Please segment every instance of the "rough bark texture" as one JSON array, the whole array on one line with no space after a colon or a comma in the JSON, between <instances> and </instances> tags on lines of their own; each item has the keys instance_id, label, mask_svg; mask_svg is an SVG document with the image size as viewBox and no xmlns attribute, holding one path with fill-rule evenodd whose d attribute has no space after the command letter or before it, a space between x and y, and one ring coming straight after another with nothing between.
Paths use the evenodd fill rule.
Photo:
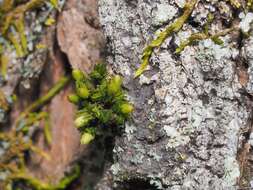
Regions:
<instances>
[{"instance_id":1,"label":"rough bark texture","mask_svg":"<svg viewBox=\"0 0 253 190\"><path fill-rule=\"evenodd\" d=\"M56 17L56 11L52 10L46 12L33 10L35 11L28 12L25 18L25 24L26 28L25 29L27 33L27 40L29 52L27 56L20 58L16 55L16 50L12 48L12 51L4 52L8 55L8 63L7 74L6 78L0 78L0 85L1 89L7 97L11 96L15 91L18 84L21 84L21 94L26 90L30 89L34 81L34 80L38 80L40 74L46 62L48 50L52 50L54 40L55 28L54 26L48 28L44 27L44 23L46 18L51 15L52 19ZM46 48L38 49L36 47L37 44L42 44L46 45Z\"/></svg>"},{"instance_id":2,"label":"rough bark texture","mask_svg":"<svg viewBox=\"0 0 253 190\"><path fill-rule=\"evenodd\" d=\"M110 147L113 143L111 139L104 139L94 143L82 153L83 173L81 180L87 187L96 184L105 168L110 168L104 172L104 176L97 185L96 189L103 190L152 189L195 189L199 190L214 189L229 190L235 189L239 186L248 187L253 183L252 148L253 144L252 105L253 83L253 38L249 23L253 21L253 14L242 15L242 9L232 8L230 1L206 0L200 0L194 10L191 16L184 25L181 31L172 35L152 55L149 69L140 78L134 79L134 73L139 66L144 47L155 37L155 32L163 29L181 15L186 0L68 0L63 11L59 15L56 26L46 30L42 27L48 12L34 11L27 14L26 30L29 38L34 33L37 38L27 40L31 49L29 55L21 59L17 59L14 52L9 52L10 58L10 63L8 67L8 77L4 80L0 79L1 90L9 97L15 90L18 84L22 84L17 91L22 101L13 110L11 118L15 118L32 100L39 96L38 91L34 97L30 98L37 89L38 79L47 61L50 65L45 71L46 80L42 84L41 94L64 73L65 66L60 50L65 53L71 66L89 72L92 66L102 58L101 54L106 53L108 65L114 72L124 76L124 85L135 108L132 121L125 124L122 136L115 138L114 157L114 164L110 167L110 163L104 164L111 156ZM37 158L30 167L34 174L43 179L51 178L54 183L62 177L65 170L80 152L78 131L73 127L74 109L67 103L66 96L71 90L71 86L59 94L46 108L51 114L53 142L48 152L53 159L48 161ZM204 40L187 47L179 55L175 55L175 48L192 33L202 32L209 11L216 17L209 28L213 34L234 24L240 26L244 32L249 32L249 37L245 38L240 32L235 30L220 39L224 40L224 45L217 45L210 39ZM42 41L47 46L51 55L47 55L46 49L36 50L35 45ZM0 109L0 123L3 122L2 112ZM104 49L104 36L108 46ZM38 22L34 21L41 17L45 18ZM104 148L109 140L109 149ZM56 45L55 34L60 47ZM99 28L101 23L104 35ZM51 17L56 18L54 10ZM99 6L99 16L97 11Z\"/></svg>"},{"instance_id":3,"label":"rough bark texture","mask_svg":"<svg viewBox=\"0 0 253 190\"><path fill-rule=\"evenodd\" d=\"M72 67L81 69L86 72L89 72L93 65L97 63L101 58L101 52L104 48L104 41L102 33L101 33L98 19L97 4L96 0L89 1L89 0L76 1L78 0L68 0L65 6L65 10L61 13L57 27L57 36L59 44L61 49L67 56Z\"/></svg>"},{"instance_id":4,"label":"rough bark texture","mask_svg":"<svg viewBox=\"0 0 253 190\"><path fill-rule=\"evenodd\" d=\"M162 28L179 16L185 1L151 0L99 0L100 21L107 40L107 44L111 54L106 58L113 70L124 77L124 82L129 94L129 99L135 104L135 110L133 122L127 123L122 137L116 139L116 144L114 150L115 162L97 188L103 190L115 188L116 189L133 189L142 183L143 189L175 189L236 189L240 175L240 164L237 158L238 149L242 148L243 142L247 141L242 133L252 128L248 122L251 118L251 102L249 93L252 93L252 38L241 41L239 33L235 31L223 37L224 45L217 45L211 40L207 39L188 47L179 55L175 55L175 46L177 46L193 32L200 31L209 12L214 13L215 19L210 29L215 33L225 28L227 23L241 22L234 18L232 13L234 9L229 5L223 2L214 1L211 3L207 1L200 1L188 21L180 32L169 37L161 47L154 52L150 61L151 65L149 71L137 79L133 78L134 72L139 65L143 49L158 28ZM111 185L107 179L112 177L115 184ZM244 68L245 63L250 65L247 73Z\"/></svg>"}]
</instances>

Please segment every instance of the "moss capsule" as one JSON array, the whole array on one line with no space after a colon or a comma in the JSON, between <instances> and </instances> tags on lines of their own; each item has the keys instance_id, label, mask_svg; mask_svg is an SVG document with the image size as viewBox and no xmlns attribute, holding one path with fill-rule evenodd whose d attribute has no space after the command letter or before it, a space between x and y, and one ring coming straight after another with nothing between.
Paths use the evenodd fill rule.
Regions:
<instances>
[{"instance_id":1,"label":"moss capsule","mask_svg":"<svg viewBox=\"0 0 253 190\"><path fill-rule=\"evenodd\" d=\"M125 103L121 105L120 108L120 109L123 114L129 114L134 111L132 110L134 109L132 105L127 103Z\"/></svg>"},{"instance_id":2,"label":"moss capsule","mask_svg":"<svg viewBox=\"0 0 253 190\"><path fill-rule=\"evenodd\" d=\"M128 102L125 96L125 94L122 88L122 78L118 75L110 77L107 77L107 73L105 65L97 64L91 74L86 76L79 70L73 70L73 76L75 79L75 91L76 95L70 95L69 97L70 101L76 104L78 108L77 116L75 122L76 127L80 130L81 134L81 144L88 144L94 139L97 134L100 134L110 126L121 125L128 119L130 115L133 110L133 105Z\"/></svg>"},{"instance_id":3,"label":"moss capsule","mask_svg":"<svg viewBox=\"0 0 253 190\"><path fill-rule=\"evenodd\" d=\"M94 140L95 136L89 133L83 133L81 137L81 144L87 145L88 144L93 140Z\"/></svg>"},{"instance_id":4,"label":"moss capsule","mask_svg":"<svg viewBox=\"0 0 253 190\"><path fill-rule=\"evenodd\" d=\"M77 128L84 127L87 125L92 118L92 117L91 115L87 113L83 113L83 114L76 118L74 122L74 123Z\"/></svg>"},{"instance_id":5,"label":"moss capsule","mask_svg":"<svg viewBox=\"0 0 253 190\"><path fill-rule=\"evenodd\" d=\"M120 93L122 82L122 80L120 76L118 75L116 75L116 76L112 78L108 85L108 91L109 95L117 95L118 93L119 91Z\"/></svg>"},{"instance_id":6,"label":"moss capsule","mask_svg":"<svg viewBox=\"0 0 253 190\"><path fill-rule=\"evenodd\" d=\"M72 75L75 80L79 81L85 79L85 77L82 71L78 69L73 69L72 71Z\"/></svg>"},{"instance_id":7,"label":"moss capsule","mask_svg":"<svg viewBox=\"0 0 253 190\"><path fill-rule=\"evenodd\" d=\"M77 88L77 92L78 96L84 99L88 98L89 96L89 92L88 88L84 85L82 85L82 87Z\"/></svg>"},{"instance_id":8,"label":"moss capsule","mask_svg":"<svg viewBox=\"0 0 253 190\"><path fill-rule=\"evenodd\" d=\"M70 94L68 97L68 99L71 103L78 104L80 100L79 96L75 94Z\"/></svg>"}]
</instances>

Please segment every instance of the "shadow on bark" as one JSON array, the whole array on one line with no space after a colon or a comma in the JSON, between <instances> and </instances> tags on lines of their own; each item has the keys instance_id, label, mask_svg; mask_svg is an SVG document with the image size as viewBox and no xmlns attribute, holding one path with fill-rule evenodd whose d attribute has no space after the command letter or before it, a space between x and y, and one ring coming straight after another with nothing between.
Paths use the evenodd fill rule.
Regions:
<instances>
[{"instance_id":1,"label":"shadow on bark","mask_svg":"<svg viewBox=\"0 0 253 190\"><path fill-rule=\"evenodd\" d=\"M93 190L95 186L100 180L103 176L104 172L110 167L113 161L113 150L115 142L115 135L109 134L108 134L95 139L86 149L86 150L80 158L79 157L78 163L80 164L82 173L80 177L77 182L73 184L75 186L71 186L67 189L69 190L74 190L72 189L79 190Z\"/></svg>"},{"instance_id":2,"label":"shadow on bark","mask_svg":"<svg viewBox=\"0 0 253 190\"><path fill-rule=\"evenodd\" d=\"M150 183L151 182L144 179L134 178L136 179L127 180L120 184L119 186L119 190L137 190L135 189L142 190L158 190L156 186L155 185L151 185Z\"/></svg>"}]
</instances>

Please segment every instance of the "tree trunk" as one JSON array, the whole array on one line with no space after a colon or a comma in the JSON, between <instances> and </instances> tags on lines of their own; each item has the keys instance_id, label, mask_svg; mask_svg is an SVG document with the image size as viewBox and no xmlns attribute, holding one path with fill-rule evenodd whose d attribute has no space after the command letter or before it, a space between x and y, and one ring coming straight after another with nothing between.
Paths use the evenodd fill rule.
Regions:
<instances>
[{"instance_id":1,"label":"tree trunk","mask_svg":"<svg viewBox=\"0 0 253 190\"><path fill-rule=\"evenodd\" d=\"M87 73L98 61L105 60L110 72L123 76L123 84L129 100L135 107L131 120L120 127L122 134L111 139L103 139L88 146L80 146L80 136L73 123L75 110L67 100L67 96L72 90L71 84L55 97L43 110L50 112L53 140L47 151L53 160L46 160L33 154L29 164L29 171L41 180L56 183L64 176L64 172L79 158L83 166L82 175L76 189L87 188L91 185L98 190L147 190L166 189L173 190L188 189L205 190L210 189L221 190L247 188L253 188L253 149L253 109L253 35L252 27L253 17L251 0L208 1L198 0L68 0L59 1L64 8L58 14L55 8L47 10L47 5L40 9L26 13L25 21L26 31L31 48L28 55L21 58L16 57L14 48L5 52L9 57L10 62L8 66L6 78L0 77L0 125L11 128L13 122L24 108L47 91L63 75L70 72L70 68L78 68ZM8 109L2 110L2 91L9 100L14 91L19 97L10 114L10 122L6 121ZM149 64L146 71L136 78L135 73L145 58ZM55 25L46 28L44 22L47 16L56 20ZM36 138L37 144L45 148L43 136ZM45 44L47 48L35 48L36 44ZM0 34L0 45L3 38ZM110 147L114 144L113 151Z\"/></svg>"},{"instance_id":2,"label":"tree trunk","mask_svg":"<svg viewBox=\"0 0 253 190\"><path fill-rule=\"evenodd\" d=\"M188 19L179 32L172 33L161 46L155 49L149 61L150 65L147 71L138 78L134 78L134 73L140 64L143 50L157 35L156 31L163 30L177 18L182 15L184 1L122 0L99 0L99 6L100 20L106 40L108 49L107 62L115 72L124 76L124 85L129 94L129 98L135 106L133 121L126 124L124 132L121 137L116 137L114 152L115 163L110 168L97 188L102 190L111 189L107 179L112 175L115 189L236 189L240 186L249 188L251 179L251 167L248 163L248 157L251 153L252 109L252 66L253 38L249 30L249 37L245 38L239 30L235 29L220 38L224 43L218 46L213 39L207 39L199 40L186 47L179 55L175 53L177 47L193 33L202 32L210 12L215 17L209 28L209 33L216 33L232 26L240 26L242 30L247 30L247 26L252 20L252 13L246 16L248 20L237 14L243 10L235 8L231 4L220 1L211 2L199 1Z\"/></svg>"}]
</instances>

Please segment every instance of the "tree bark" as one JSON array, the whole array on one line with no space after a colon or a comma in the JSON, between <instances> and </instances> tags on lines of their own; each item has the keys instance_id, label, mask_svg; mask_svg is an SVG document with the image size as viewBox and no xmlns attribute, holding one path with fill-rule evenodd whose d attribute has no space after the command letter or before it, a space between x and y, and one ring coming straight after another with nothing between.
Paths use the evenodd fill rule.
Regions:
<instances>
[{"instance_id":1,"label":"tree bark","mask_svg":"<svg viewBox=\"0 0 253 190\"><path fill-rule=\"evenodd\" d=\"M99 0L100 21L107 41L107 48L110 52L107 56L107 62L115 72L121 74L124 78L124 85L129 94L129 98L135 106L135 110L132 122L126 123L122 137L116 138L116 144L114 148L115 163L110 168L97 188L102 190L109 189L113 186L117 189L184 189L237 189L244 176L242 162L246 161L245 154L241 154L245 148L245 144L249 144L248 140L251 133L252 107L252 37L243 38L239 30L235 30L222 37L224 45L217 45L210 39L201 40L185 48L178 56L175 52L176 47L191 34L197 32L202 32L208 13L214 14L214 19L209 29L213 33L217 33L232 25L241 26L243 21L238 16L238 12L228 3L217 1L213 2L199 1L190 17L178 33L174 33L157 49L152 54L148 71L138 78L134 79L134 73L139 66L143 50L151 40L155 38L155 32L163 29L181 15L184 1L122 0ZM244 186L250 187L251 175L250 173L244 180ZM110 185L107 179L112 177L114 184ZM246 155L251 152L248 147ZM226 12L222 11L226 8Z\"/></svg>"},{"instance_id":2,"label":"tree bark","mask_svg":"<svg viewBox=\"0 0 253 190\"><path fill-rule=\"evenodd\" d=\"M56 10L47 12L40 10L27 12L26 23L26 31L29 37L36 33L36 38L27 39L32 47L29 54L22 58L15 57L15 49L11 52L6 52L11 56L6 79L0 78L0 87L8 99L16 90L20 99L12 109L11 120L15 119L25 107L45 91L71 68L78 68L85 72L89 73L94 64L104 59L110 71L123 77L123 84L129 99L135 107L132 119L122 126L122 134L109 141L115 143L113 151L105 145L108 140L103 139L85 147L79 147L79 133L73 125L75 109L67 102L67 95L73 90L71 85L54 98L44 110L50 112L52 126L53 142L47 151L53 159L49 161L34 156L29 167L34 176L46 181L50 177L52 182L57 183L67 169L77 157L81 159L83 166L81 180L84 185L95 185L97 190L129 190L134 189L143 190L168 189L172 190L187 189L205 190L210 189L220 190L247 188L253 188L253 167L252 163L253 127L252 97L253 93L253 45L252 24L253 20L252 7L248 9L250 0L212 1L199 0L190 16L179 31L174 30L159 47L153 48L147 70L138 78L133 77L141 62L144 49L163 31L180 17L184 11L184 5L192 0L67 0L63 10L57 16ZM201 39L191 41L180 53L176 53L177 48L194 33L200 33ZM56 19L56 25L45 29L44 20L49 16ZM48 49L36 50L35 45L40 43L45 44ZM0 108L0 125L8 125L2 117L3 112ZM45 18L36 24L36 19L41 17ZM45 146L40 137L38 145ZM225 31L224 35L213 37ZM112 153L114 161L109 160ZM210 20L210 14L215 18Z\"/></svg>"}]
</instances>

